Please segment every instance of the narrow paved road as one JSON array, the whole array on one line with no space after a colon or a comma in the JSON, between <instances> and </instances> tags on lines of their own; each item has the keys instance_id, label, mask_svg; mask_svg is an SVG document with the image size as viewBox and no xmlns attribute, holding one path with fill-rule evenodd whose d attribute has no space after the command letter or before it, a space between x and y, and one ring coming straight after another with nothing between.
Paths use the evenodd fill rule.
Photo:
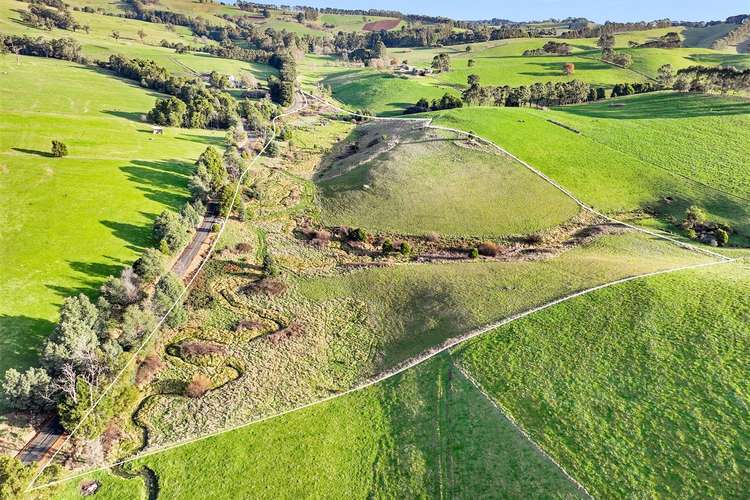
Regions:
<instances>
[{"instance_id":1,"label":"narrow paved road","mask_svg":"<svg viewBox=\"0 0 750 500\"><path fill-rule=\"evenodd\" d=\"M172 267L172 271L181 278L184 278L191 268L194 261L199 255L201 249L211 234L213 224L218 223L220 218L216 215L218 208L215 204L209 204L207 212L203 220L196 230L194 237L175 262Z\"/></svg>"},{"instance_id":2,"label":"narrow paved road","mask_svg":"<svg viewBox=\"0 0 750 500\"><path fill-rule=\"evenodd\" d=\"M25 464L42 461L45 460L57 441L62 438L64 434L64 430L59 422L59 418L56 415L45 422L37 433L21 450L16 457Z\"/></svg>"}]
</instances>

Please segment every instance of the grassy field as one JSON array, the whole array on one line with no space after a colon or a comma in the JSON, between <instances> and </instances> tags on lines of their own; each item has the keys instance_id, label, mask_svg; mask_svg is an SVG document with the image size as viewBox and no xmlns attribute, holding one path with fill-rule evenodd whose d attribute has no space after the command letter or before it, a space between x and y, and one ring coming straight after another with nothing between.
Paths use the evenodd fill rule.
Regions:
<instances>
[{"instance_id":1,"label":"grassy field","mask_svg":"<svg viewBox=\"0 0 750 500\"><path fill-rule=\"evenodd\" d=\"M167 128L162 136L152 136L150 128L139 118L153 106L156 95L107 74L68 62L21 56L19 66L14 56L2 56L0 62L4 77L0 83L3 98L0 105L0 258L0 373L12 366L21 368L32 363L43 338L50 333L63 297L80 292L93 293L105 278L133 261L144 246L151 244L151 222L164 208L179 206L187 197L186 183L196 157L209 144L221 144L222 134L203 131ZM48 154L51 139L61 140L68 145L69 157L52 159Z\"/></svg>"},{"instance_id":2,"label":"grassy field","mask_svg":"<svg viewBox=\"0 0 750 500\"><path fill-rule=\"evenodd\" d=\"M687 207L694 204L705 207L712 216L733 225L741 234L736 237L736 243L745 244L750 233L750 214L747 201L749 163L741 145L747 141L750 105L744 100L714 96L666 93L632 96L618 101L624 106L612 108L606 103L568 107L546 112L520 108L468 108L435 113L436 123L475 132L494 141L541 170L597 208L613 213L648 208L667 218L671 216L681 221ZM580 135L551 123L549 118L581 129Z\"/></svg>"},{"instance_id":3,"label":"grassy field","mask_svg":"<svg viewBox=\"0 0 750 500\"><path fill-rule=\"evenodd\" d=\"M214 70L239 77L245 72L249 72L259 79L265 79L267 75L276 73L270 66L220 58L201 53L177 54L174 50L160 46L161 39L173 43L178 42L193 45L204 45L198 42L187 27L175 26L174 32L167 30L165 25L93 13L72 12L78 23L90 25L91 29L88 34L83 31L76 32L57 29L50 31L29 27L21 24L19 11L26 10L27 3L10 0L0 5L0 28L3 32L48 38L70 37L81 45L83 54L92 59L107 59L110 54L122 54L127 56L150 59L165 67L172 73L187 76ZM142 42L137 34L141 29L147 35ZM119 32L120 38L116 41L111 35L113 31ZM208 5L195 3L192 5Z\"/></svg>"},{"instance_id":4,"label":"grassy field","mask_svg":"<svg viewBox=\"0 0 750 500\"><path fill-rule=\"evenodd\" d=\"M577 491L552 463L541 457L473 385L454 368L449 356L442 356L383 383L324 404L138 461L132 467L148 466L158 474L161 495L168 498L220 498L257 497L274 498L327 497L371 498L424 497L474 498L491 496L518 497L576 498ZM107 480L97 495L106 498L122 498L118 489ZM67 485L69 497L76 498L77 480ZM138 498L133 494L124 498Z\"/></svg>"},{"instance_id":5,"label":"grassy field","mask_svg":"<svg viewBox=\"0 0 750 500\"><path fill-rule=\"evenodd\" d=\"M746 263L726 265L635 281L581 297L514 323L464 347L457 356L463 364L533 437L597 498L696 497L735 498L744 497L750 465L747 458L750 453L750 386L745 374L750 356L749 297L750 269Z\"/></svg>"},{"instance_id":6,"label":"grassy field","mask_svg":"<svg viewBox=\"0 0 750 500\"><path fill-rule=\"evenodd\" d=\"M394 126L388 122L368 125L360 129L362 146L360 154L367 155L367 142L380 134L386 134L388 140L399 141L396 147L368 161L349 165L349 158L330 165L334 170L345 161L348 168L338 175L329 174L318 183L322 208L322 217L325 224L364 227L369 230L411 234L426 234L432 232L457 236L493 237L534 233L563 223L578 213L578 207L570 198L516 162L491 150L468 146L455 133L418 130L394 135Z\"/></svg>"}]
</instances>

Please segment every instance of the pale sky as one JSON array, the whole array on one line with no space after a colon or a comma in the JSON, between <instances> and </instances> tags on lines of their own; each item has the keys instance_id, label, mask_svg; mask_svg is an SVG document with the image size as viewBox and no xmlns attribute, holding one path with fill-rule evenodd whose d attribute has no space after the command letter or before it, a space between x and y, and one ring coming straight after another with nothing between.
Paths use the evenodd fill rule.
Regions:
<instances>
[{"instance_id":1,"label":"pale sky","mask_svg":"<svg viewBox=\"0 0 750 500\"><path fill-rule=\"evenodd\" d=\"M537 19L575 17L584 17L599 22L608 20L617 21L634 21L667 18L674 20L722 20L729 16L746 13L750 13L750 0L563 0L449 0L300 0L296 2L279 2L286 4L302 4L320 7L333 7L353 9L368 9L372 8L396 10L406 13L446 16L455 19L478 19L503 18L518 21Z\"/></svg>"}]
</instances>

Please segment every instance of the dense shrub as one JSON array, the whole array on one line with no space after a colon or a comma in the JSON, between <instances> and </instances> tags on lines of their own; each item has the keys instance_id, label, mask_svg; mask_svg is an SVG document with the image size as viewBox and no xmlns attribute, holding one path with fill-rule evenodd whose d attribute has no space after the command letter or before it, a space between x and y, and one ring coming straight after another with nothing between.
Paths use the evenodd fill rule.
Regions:
<instances>
[{"instance_id":1,"label":"dense shrub","mask_svg":"<svg viewBox=\"0 0 750 500\"><path fill-rule=\"evenodd\" d=\"M141 387L147 385L152 381L156 374L162 370L165 365L161 358L154 354L150 354L141 362L136 372L135 379L135 384Z\"/></svg>"},{"instance_id":2,"label":"dense shrub","mask_svg":"<svg viewBox=\"0 0 750 500\"><path fill-rule=\"evenodd\" d=\"M52 140L51 153L53 157L63 157L68 155L68 148L62 141Z\"/></svg>"},{"instance_id":3,"label":"dense shrub","mask_svg":"<svg viewBox=\"0 0 750 500\"><path fill-rule=\"evenodd\" d=\"M478 254L485 256L491 257L495 257L499 253L500 249L498 245L492 242L484 242L477 246Z\"/></svg>"},{"instance_id":4,"label":"dense shrub","mask_svg":"<svg viewBox=\"0 0 750 500\"><path fill-rule=\"evenodd\" d=\"M189 384L187 384L185 391L185 395L191 398L198 398L204 395L208 390L211 386L211 380L205 375L201 373L196 373Z\"/></svg>"},{"instance_id":5,"label":"dense shrub","mask_svg":"<svg viewBox=\"0 0 750 500\"><path fill-rule=\"evenodd\" d=\"M185 357L198 356L225 355L228 350L225 345L214 342L203 341L199 340L189 340L191 341L186 341L180 344L180 354Z\"/></svg>"}]
</instances>

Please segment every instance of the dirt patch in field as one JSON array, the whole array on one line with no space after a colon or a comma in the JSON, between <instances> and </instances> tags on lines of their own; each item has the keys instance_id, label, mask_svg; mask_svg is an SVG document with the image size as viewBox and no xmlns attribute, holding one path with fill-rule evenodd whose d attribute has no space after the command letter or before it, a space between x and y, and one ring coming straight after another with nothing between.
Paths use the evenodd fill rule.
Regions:
<instances>
[{"instance_id":1,"label":"dirt patch in field","mask_svg":"<svg viewBox=\"0 0 750 500\"><path fill-rule=\"evenodd\" d=\"M366 23L363 27L363 31L374 31L389 30L394 28L399 25L401 19L387 19Z\"/></svg>"}]
</instances>

